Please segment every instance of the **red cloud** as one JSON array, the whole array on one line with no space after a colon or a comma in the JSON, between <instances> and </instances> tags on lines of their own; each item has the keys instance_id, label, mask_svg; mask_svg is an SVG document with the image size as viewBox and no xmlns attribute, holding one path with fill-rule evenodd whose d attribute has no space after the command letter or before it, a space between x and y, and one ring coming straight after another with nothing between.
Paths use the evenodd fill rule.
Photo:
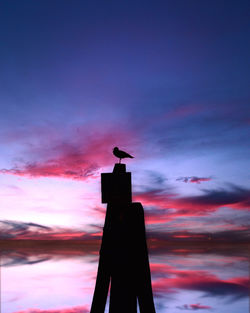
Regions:
<instances>
[{"instance_id":1,"label":"red cloud","mask_svg":"<svg viewBox=\"0 0 250 313\"><path fill-rule=\"evenodd\" d=\"M202 309L211 309L211 306L202 305L199 303L197 304L191 304L189 305L191 309L195 310Z\"/></svg>"},{"instance_id":2,"label":"red cloud","mask_svg":"<svg viewBox=\"0 0 250 313\"><path fill-rule=\"evenodd\" d=\"M196 183L200 184L200 182L205 181L210 181L211 179L212 178L198 177L191 177L190 180L191 183Z\"/></svg>"},{"instance_id":3,"label":"red cloud","mask_svg":"<svg viewBox=\"0 0 250 313\"><path fill-rule=\"evenodd\" d=\"M193 310L208 309L212 309L212 307L210 306L202 305L199 303L195 304L193 304L187 305L189 304L184 304L184 305L180 307L176 307L182 310Z\"/></svg>"},{"instance_id":4,"label":"red cloud","mask_svg":"<svg viewBox=\"0 0 250 313\"><path fill-rule=\"evenodd\" d=\"M187 183L187 182L200 184L202 182L207 181L211 181L212 178L210 177L203 177L192 176L188 177L181 177L175 180L180 181Z\"/></svg>"},{"instance_id":5,"label":"red cloud","mask_svg":"<svg viewBox=\"0 0 250 313\"><path fill-rule=\"evenodd\" d=\"M32 161L29 160L17 165L10 169L1 169L0 173L31 177L60 177L81 180L86 179L89 177L95 177L96 173L99 168L110 164L115 160L112 154L112 149L118 142L122 142L125 146L134 136L126 132L117 131L117 130L104 133L97 132L90 135L89 136L87 130L81 130L73 137L71 142L50 142L49 137L47 146L43 148L42 144L31 148L25 154L32 156Z\"/></svg>"},{"instance_id":6,"label":"red cloud","mask_svg":"<svg viewBox=\"0 0 250 313\"><path fill-rule=\"evenodd\" d=\"M43 310L43 309L32 308L25 310L13 312L14 313L88 313L89 311L89 309L85 306L77 306L69 308L55 309L48 309Z\"/></svg>"}]
</instances>

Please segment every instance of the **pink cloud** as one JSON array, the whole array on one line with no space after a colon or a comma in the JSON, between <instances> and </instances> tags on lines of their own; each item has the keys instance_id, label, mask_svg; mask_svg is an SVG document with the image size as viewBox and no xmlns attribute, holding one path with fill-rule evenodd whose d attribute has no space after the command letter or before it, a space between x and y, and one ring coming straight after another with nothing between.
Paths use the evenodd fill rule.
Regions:
<instances>
[{"instance_id":1,"label":"pink cloud","mask_svg":"<svg viewBox=\"0 0 250 313\"><path fill-rule=\"evenodd\" d=\"M166 217L169 221L169 219L182 216L200 216L209 214L216 211L222 207L230 207L234 209L250 209L250 190L232 185L230 190L221 189L217 190L203 190L203 194L194 196L182 197L180 195L166 191L162 189L154 189L135 193L134 200L140 202L146 206L152 206L162 210L168 209L167 215L165 217L165 211L162 212L162 223ZM161 214L149 216L149 223L151 218L153 223L155 223L155 216L160 222L161 218Z\"/></svg>"},{"instance_id":2,"label":"pink cloud","mask_svg":"<svg viewBox=\"0 0 250 313\"><path fill-rule=\"evenodd\" d=\"M174 204L177 198L177 194L175 193L170 193L163 191L165 190L158 189L154 189L152 190L140 192L135 193L133 197L134 201L142 202L143 205L154 206L156 206L162 209L167 208L173 207L172 204Z\"/></svg>"},{"instance_id":3,"label":"pink cloud","mask_svg":"<svg viewBox=\"0 0 250 313\"><path fill-rule=\"evenodd\" d=\"M241 277L224 280L206 271L188 270L179 270L175 268L168 265L167 266L160 264L151 264L151 268L152 274L160 278L154 280L152 284L153 290L156 294L173 293L177 292L177 289L193 290L202 291L206 294L216 296L229 296L237 298L246 297L248 294L248 289L247 284L250 281L244 277Z\"/></svg>"},{"instance_id":4,"label":"pink cloud","mask_svg":"<svg viewBox=\"0 0 250 313\"><path fill-rule=\"evenodd\" d=\"M209 178L203 177L191 177L190 182L192 183L196 183L201 184L199 183L205 181L209 181L212 179L208 177Z\"/></svg>"},{"instance_id":5,"label":"pink cloud","mask_svg":"<svg viewBox=\"0 0 250 313\"><path fill-rule=\"evenodd\" d=\"M142 202L143 205L148 206L153 206L159 209L174 209L174 212L169 211L167 214L163 213L161 218L161 214L158 214L157 219L156 216L149 216L148 221L150 223L155 223L159 220L159 223L163 223L165 219L170 220L177 217L184 216L190 216L205 215L216 210L223 205L206 203L205 201L202 203L197 201L195 197L191 198L185 197L187 198L182 198L175 194L170 193L159 190L153 190L151 191L141 192L136 194L134 197L134 201Z\"/></svg>"},{"instance_id":6,"label":"pink cloud","mask_svg":"<svg viewBox=\"0 0 250 313\"><path fill-rule=\"evenodd\" d=\"M199 184L202 182L209 181L213 180L212 179L211 177L203 177L192 176L188 177L181 177L176 179L177 181L181 181L187 183L187 182Z\"/></svg>"},{"instance_id":7,"label":"pink cloud","mask_svg":"<svg viewBox=\"0 0 250 313\"><path fill-rule=\"evenodd\" d=\"M199 303L195 304L185 304L182 306L180 306L176 307L182 310L195 310L208 309L212 309L212 307L211 306L203 305L202 305Z\"/></svg>"},{"instance_id":8,"label":"pink cloud","mask_svg":"<svg viewBox=\"0 0 250 313\"><path fill-rule=\"evenodd\" d=\"M198 304L191 304L189 305L191 309L197 310L198 309L211 309L211 306L203 305L202 306L199 302Z\"/></svg>"},{"instance_id":9,"label":"pink cloud","mask_svg":"<svg viewBox=\"0 0 250 313\"><path fill-rule=\"evenodd\" d=\"M79 180L83 180L96 175L99 168L113 163L115 159L112 153L112 149L118 142L122 142L126 146L134 136L128 132L113 130L103 133L99 131L93 132L91 134L85 129L81 129L75 134L74 134L70 140L62 141L55 140L50 141L49 135L47 133L48 139L47 146L43 146L43 142L37 138L37 141L42 144L32 144L24 154L28 160L26 160L16 165L9 169L1 169L0 173L5 174L10 174L20 176L24 176L32 178L45 177L59 177Z\"/></svg>"}]
</instances>

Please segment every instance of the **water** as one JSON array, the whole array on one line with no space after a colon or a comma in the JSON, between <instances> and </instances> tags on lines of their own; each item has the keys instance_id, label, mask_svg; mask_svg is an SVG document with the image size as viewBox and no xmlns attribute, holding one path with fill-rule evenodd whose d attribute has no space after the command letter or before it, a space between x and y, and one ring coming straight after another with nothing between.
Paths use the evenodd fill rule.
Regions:
<instances>
[{"instance_id":1,"label":"water","mask_svg":"<svg viewBox=\"0 0 250 313\"><path fill-rule=\"evenodd\" d=\"M242 247L236 246L203 247L199 245L169 246L165 244L155 245L151 245L150 254L151 273L155 305L157 313L167 312L172 313L177 313L193 311L220 313L249 313L249 258L247 246ZM89 312L93 294L98 263L97 247L83 245L73 246L68 242L63 245L39 246L15 247L2 249L1 256L1 313L84 313Z\"/></svg>"}]
</instances>

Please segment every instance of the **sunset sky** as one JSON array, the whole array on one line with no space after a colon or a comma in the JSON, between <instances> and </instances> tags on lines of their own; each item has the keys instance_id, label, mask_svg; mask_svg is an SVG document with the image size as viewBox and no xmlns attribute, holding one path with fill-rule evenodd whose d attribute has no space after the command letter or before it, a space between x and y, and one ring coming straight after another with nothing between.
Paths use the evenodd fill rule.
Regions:
<instances>
[{"instance_id":1,"label":"sunset sky","mask_svg":"<svg viewBox=\"0 0 250 313\"><path fill-rule=\"evenodd\" d=\"M211 237L226 240L249 240L250 208L250 174L249 170L250 148L250 83L249 58L250 52L249 1L108 1L85 1L45 0L41 1L14 0L0 2L0 146L0 238L45 239L70 239L99 238L102 230L106 205L101 204L100 185L100 173L111 172L117 159L111 153L115 145L131 154L136 158L126 160L127 170L132 172L133 201L139 201L144 205L148 234L154 239L206 238Z\"/></svg>"}]
</instances>

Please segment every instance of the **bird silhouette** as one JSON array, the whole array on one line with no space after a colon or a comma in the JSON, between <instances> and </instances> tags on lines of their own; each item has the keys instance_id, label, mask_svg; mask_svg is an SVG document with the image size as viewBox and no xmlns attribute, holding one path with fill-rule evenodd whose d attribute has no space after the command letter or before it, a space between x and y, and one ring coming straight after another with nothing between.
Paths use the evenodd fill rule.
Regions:
<instances>
[{"instance_id":1,"label":"bird silhouette","mask_svg":"<svg viewBox=\"0 0 250 313\"><path fill-rule=\"evenodd\" d=\"M118 149L118 147L115 147L113 150L113 154L117 157L119 158L119 163L121 163L121 159L126 158L134 158L134 157L127 153L123 151Z\"/></svg>"}]
</instances>

